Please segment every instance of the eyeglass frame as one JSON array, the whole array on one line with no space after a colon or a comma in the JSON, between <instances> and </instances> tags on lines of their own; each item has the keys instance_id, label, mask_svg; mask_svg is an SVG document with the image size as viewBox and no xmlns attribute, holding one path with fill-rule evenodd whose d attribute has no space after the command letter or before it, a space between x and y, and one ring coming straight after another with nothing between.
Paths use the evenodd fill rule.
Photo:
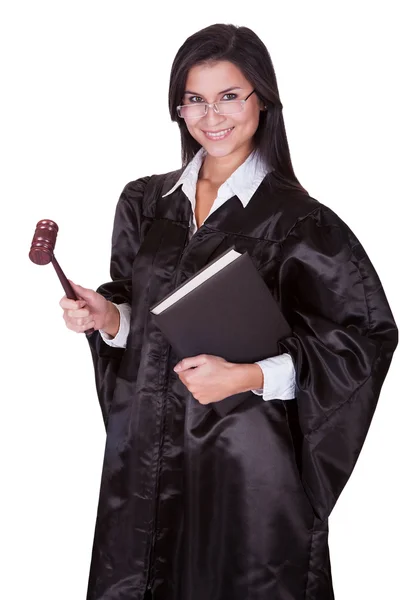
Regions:
<instances>
[{"instance_id":1,"label":"eyeglass frame","mask_svg":"<svg viewBox=\"0 0 400 600\"><path fill-rule=\"evenodd\" d=\"M202 118L208 114L208 109L212 107L216 114L223 114L218 111L216 105L223 101L218 101L211 103L198 103L179 105L176 107L177 113L180 118L185 118L185 117L180 114L180 109L186 106L193 106L198 105L202 106L207 107L203 115L195 117L186 117L186 118L195 119ZM239 112L243 112L245 103L250 96L257 90L253 89L245 99L239 100L228 100L222 103L228 103L233 102L240 103L242 107L240 111L233 113L226 113L229 114L239 114Z\"/></svg>"}]
</instances>

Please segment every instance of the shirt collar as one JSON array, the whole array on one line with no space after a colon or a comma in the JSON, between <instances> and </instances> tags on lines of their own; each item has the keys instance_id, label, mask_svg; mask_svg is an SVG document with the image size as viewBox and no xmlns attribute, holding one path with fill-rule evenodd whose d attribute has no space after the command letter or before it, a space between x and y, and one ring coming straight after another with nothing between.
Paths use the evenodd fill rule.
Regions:
<instances>
[{"instance_id":1,"label":"shirt collar","mask_svg":"<svg viewBox=\"0 0 400 600\"><path fill-rule=\"evenodd\" d=\"M231 197L236 195L242 203L245 208L269 170L264 164L257 152L253 151L249 156L218 189L218 196L227 200ZM201 148L189 163L178 180L174 185L163 197L170 195L182 184L182 190L193 205L196 194L196 186L199 174L206 152L205 148Z\"/></svg>"}]
</instances>

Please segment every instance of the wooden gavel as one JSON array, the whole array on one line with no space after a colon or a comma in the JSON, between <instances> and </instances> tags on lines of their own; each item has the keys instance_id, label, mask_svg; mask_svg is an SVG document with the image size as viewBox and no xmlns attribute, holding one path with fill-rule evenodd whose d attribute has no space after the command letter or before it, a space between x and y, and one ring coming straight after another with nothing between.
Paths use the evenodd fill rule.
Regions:
<instances>
[{"instance_id":1,"label":"wooden gavel","mask_svg":"<svg viewBox=\"0 0 400 600\"><path fill-rule=\"evenodd\" d=\"M66 294L67 298L77 300L78 299L71 285L63 272L54 255L54 251L58 230L57 224L51 220L44 219L37 223L30 250L29 257L32 262L38 265L45 265L51 262L52 263ZM93 328L84 331L87 336L94 332Z\"/></svg>"}]
</instances>

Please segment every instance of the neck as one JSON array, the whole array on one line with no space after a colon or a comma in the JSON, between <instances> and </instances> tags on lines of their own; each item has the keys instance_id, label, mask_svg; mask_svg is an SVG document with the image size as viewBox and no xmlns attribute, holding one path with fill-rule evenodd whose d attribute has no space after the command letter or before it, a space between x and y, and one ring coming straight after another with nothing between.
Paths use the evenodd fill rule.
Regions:
<instances>
[{"instance_id":1,"label":"neck","mask_svg":"<svg viewBox=\"0 0 400 600\"><path fill-rule=\"evenodd\" d=\"M229 178L232 174L248 157L254 148L248 148L244 149L238 149L235 153L220 157L216 157L212 156L207 153L199 173L199 179L206 180L213 185L219 186Z\"/></svg>"}]
</instances>

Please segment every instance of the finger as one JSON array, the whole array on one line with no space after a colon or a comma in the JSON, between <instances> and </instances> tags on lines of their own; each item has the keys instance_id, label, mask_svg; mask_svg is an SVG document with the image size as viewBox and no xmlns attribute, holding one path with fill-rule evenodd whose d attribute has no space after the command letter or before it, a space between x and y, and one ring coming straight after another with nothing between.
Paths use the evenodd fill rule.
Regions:
<instances>
[{"instance_id":1,"label":"finger","mask_svg":"<svg viewBox=\"0 0 400 600\"><path fill-rule=\"evenodd\" d=\"M88 322L89 320L92 321L94 320L94 316L87 310L83 310L83 312L87 313L76 317L76 313L78 313L78 316L81 311L75 311L64 310L63 315L64 320L74 325L81 325Z\"/></svg>"},{"instance_id":2,"label":"finger","mask_svg":"<svg viewBox=\"0 0 400 600\"><path fill-rule=\"evenodd\" d=\"M92 323L94 320L92 315L89 316L85 318L83 318L72 319L71 322L71 323L75 324L76 327L80 327L89 324L87 323Z\"/></svg>"},{"instance_id":3,"label":"finger","mask_svg":"<svg viewBox=\"0 0 400 600\"><path fill-rule=\"evenodd\" d=\"M84 332L89 329L91 328L95 329L95 322L92 318L91 320L88 320L88 322L81 326L81 331Z\"/></svg>"},{"instance_id":4,"label":"finger","mask_svg":"<svg viewBox=\"0 0 400 600\"><path fill-rule=\"evenodd\" d=\"M66 323L68 329L77 333L82 333L88 329L93 328L95 328L95 324L93 320L89 320L88 322L82 325L79 325L69 322Z\"/></svg>"},{"instance_id":5,"label":"finger","mask_svg":"<svg viewBox=\"0 0 400 600\"><path fill-rule=\"evenodd\" d=\"M72 309L67 310L67 316L71 318L82 318L87 317L90 315L90 311L86 308L76 310Z\"/></svg>"},{"instance_id":6,"label":"finger","mask_svg":"<svg viewBox=\"0 0 400 600\"><path fill-rule=\"evenodd\" d=\"M65 296L60 300L59 305L65 310L77 310L82 307L86 305L86 301L82 300L76 300L70 299Z\"/></svg>"},{"instance_id":7,"label":"finger","mask_svg":"<svg viewBox=\"0 0 400 600\"><path fill-rule=\"evenodd\" d=\"M179 374L178 376L181 381L186 388L187 388L192 394L194 389L191 383L187 381L187 379L184 374Z\"/></svg>"},{"instance_id":8,"label":"finger","mask_svg":"<svg viewBox=\"0 0 400 600\"><path fill-rule=\"evenodd\" d=\"M175 372L179 373L191 368L197 367L206 363L207 361L207 355L202 354L197 356L185 358L178 363L174 368Z\"/></svg>"},{"instance_id":9,"label":"finger","mask_svg":"<svg viewBox=\"0 0 400 600\"><path fill-rule=\"evenodd\" d=\"M191 384L195 382L197 378L197 370L195 369L188 369L188 370L178 373L178 376L185 385L187 387Z\"/></svg>"}]
</instances>

